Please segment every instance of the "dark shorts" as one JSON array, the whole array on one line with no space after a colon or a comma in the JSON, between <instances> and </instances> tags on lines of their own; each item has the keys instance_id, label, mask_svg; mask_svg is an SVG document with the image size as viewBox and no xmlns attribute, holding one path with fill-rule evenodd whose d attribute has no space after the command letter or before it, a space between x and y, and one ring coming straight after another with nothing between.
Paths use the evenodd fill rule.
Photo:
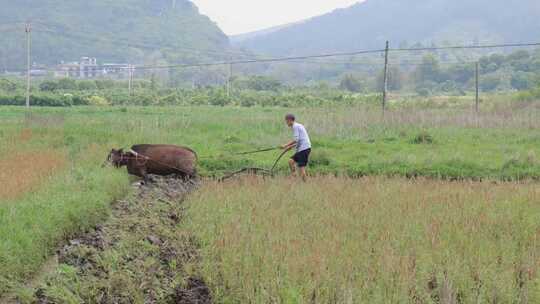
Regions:
<instances>
[{"instance_id":1,"label":"dark shorts","mask_svg":"<svg viewBox=\"0 0 540 304\"><path fill-rule=\"evenodd\" d=\"M298 166L299 167L305 167L307 166L309 162L309 158L311 151L311 149L306 149L308 150L301 151L296 153L292 158L296 163Z\"/></svg>"}]
</instances>

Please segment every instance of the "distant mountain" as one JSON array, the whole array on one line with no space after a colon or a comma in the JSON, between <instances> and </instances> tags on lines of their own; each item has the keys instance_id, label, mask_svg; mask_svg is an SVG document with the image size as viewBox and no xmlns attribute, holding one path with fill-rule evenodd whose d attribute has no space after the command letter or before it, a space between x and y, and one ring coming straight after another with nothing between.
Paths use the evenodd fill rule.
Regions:
<instances>
[{"instance_id":1,"label":"distant mountain","mask_svg":"<svg viewBox=\"0 0 540 304\"><path fill-rule=\"evenodd\" d=\"M237 45L256 52L276 55L307 54L332 51L347 51L359 49L381 49L387 39L395 46L410 44L418 42L439 43L446 41L454 43L493 42L521 42L540 41L540 0L368 0L344 9L339 9L325 15L313 18L307 21L264 34L260 34L243 40Z\"/></svg>"},{"instance_id":2,"label":"distant mountain","mask_svg":"<svg viewBox=\"0 0 540 304\"><path fill-rule=\"evenodd\" d=\"M152 61L182 62L222 57L221 52L229 48L228 38L209 18L200 14L197 7L188 0L40 0L0 0L0 70L24 68L26 58L24 24L20 23L30 19L33 25L32 40L33 62L52 65L61 61L76 61L82 56L96 57L101 62L129 62L138 63Z\"/></svg>"},{"instance_id":3,"label":"distant mountain","mask_svg":"<svg viewBox=\"0 0 540 304\"><path fill-rule=\"evenodd\" d=\"M233 44L239 44L247 40L266 35L279 31L298 24L303 23L301 22L295 22L297 23L293 23L282 25L276 26L269 28L261 30L240 34L229 36L230 42Z\"/></svg>"}]
</instances>

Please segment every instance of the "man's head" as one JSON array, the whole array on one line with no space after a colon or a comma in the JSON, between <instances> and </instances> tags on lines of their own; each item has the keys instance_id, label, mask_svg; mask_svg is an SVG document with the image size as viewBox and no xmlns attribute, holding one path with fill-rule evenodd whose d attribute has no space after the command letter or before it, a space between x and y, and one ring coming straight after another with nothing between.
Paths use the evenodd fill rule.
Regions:
<instances>
[{"instance_id":1,"label":"man's head","mask_svg":"<svg viewBox=\"0 0 540 304\"><path fill-rule=\"evenodd\" d=\"M285 117L286 124L290 127L292 127L296 120L295 115L291 114L287 114Z\"/></svg>"}]
</instances>

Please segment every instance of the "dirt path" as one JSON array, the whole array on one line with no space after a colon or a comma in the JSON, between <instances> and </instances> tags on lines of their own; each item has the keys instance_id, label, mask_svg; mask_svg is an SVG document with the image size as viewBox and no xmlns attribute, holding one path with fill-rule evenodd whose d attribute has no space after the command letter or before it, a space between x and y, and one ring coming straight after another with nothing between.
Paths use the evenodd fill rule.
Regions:
<instances>
[{"instance_id":1,"label":"dirt path","mask_svg":"<svg viewBox=\"0 0 540 304\"><path fill-rule=\"evenodd\" d=\"M184 218L184 207L182 203L188 193L197 187L196 181L185 182L173 179L155 178L155 182L147 186L140 186L133 195L115 205L111 218L101 226L77 239L72 240L58 252L57 257L59 264L51 273L47 274L26 299L21 298L20 303L92 303L107 304L112 303L211 303L212 299L209 289L203 280L193 275L199 259L196 242L189 232L182 230L181 224Z\"/></svg>"}]
</instances>

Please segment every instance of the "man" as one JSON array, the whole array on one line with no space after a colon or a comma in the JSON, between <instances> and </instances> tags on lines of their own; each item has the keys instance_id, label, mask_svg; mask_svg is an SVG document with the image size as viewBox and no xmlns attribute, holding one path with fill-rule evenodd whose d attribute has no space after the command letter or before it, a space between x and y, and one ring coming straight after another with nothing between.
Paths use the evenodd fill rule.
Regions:
<instances>
[{"instance_id":1,"label":"man","mask_svg":"<svg viewBox=\"0 0 540 304\"><path fill-rule=\"evenodd\" d=\"M294 140L282 146L281 148L288 151L295 147L296 147L296 153L289 161L289 165L293 176L296 175L296 167L298 167L301 177L305 182L307 178L306 168L309 162L309 158L311 151L311 142L308 134L304 126L296 122L296 117L292 114L288 114L285 118L287 125L293 130Z\"/></svg>"}]
</instances>

